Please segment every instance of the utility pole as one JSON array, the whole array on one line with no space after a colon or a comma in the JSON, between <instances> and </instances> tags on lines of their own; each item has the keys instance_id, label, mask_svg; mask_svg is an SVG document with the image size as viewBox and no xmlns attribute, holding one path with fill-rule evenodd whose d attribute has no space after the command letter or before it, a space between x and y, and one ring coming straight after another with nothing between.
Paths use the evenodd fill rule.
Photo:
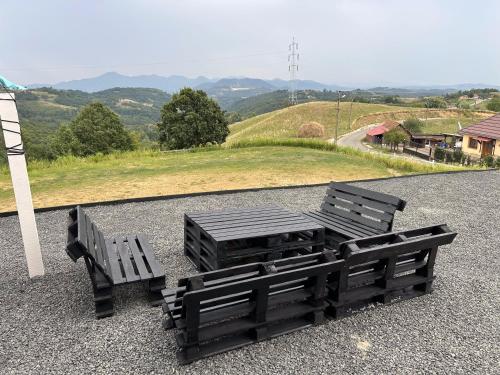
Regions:
<instances>
[{"instance_id":1,"label":"utility pole","mask_svg":"<svg viewBox=\"0 0 500 375\"><path fill-rule=\"evenodd\" d=\"M334 144L337 145L338 135L339 120L340 104L340 92L341 91L337 90L337 107L336 120L335 133Z\"/></svg>"},{"instance_id":2,"label":"utility pole","mask_svg":"<svg viewBox=\"0 0 500 375\"><path fill-rule=\"evenodd\" d=\"M351 91L351 99L349 115L349 127L352 131L352 121L351 123L352 117L352 113L354 97Z\"/></svg>"},{"instance_id":3,"label":"utility pole","mask_svg":"<svg viewBox=\"0 0 500 375\"><path fill-rule=\"evenodd\" d=\"M292 106L298 103L297 99L296 88L296 80L298 69L298 65L299 55L296 51L298 50L298 45L293 36L292 42L289 46L288 63L289 61L289 76L290 74L289 83L289 105Z\"/></svg>"}]
</instances>

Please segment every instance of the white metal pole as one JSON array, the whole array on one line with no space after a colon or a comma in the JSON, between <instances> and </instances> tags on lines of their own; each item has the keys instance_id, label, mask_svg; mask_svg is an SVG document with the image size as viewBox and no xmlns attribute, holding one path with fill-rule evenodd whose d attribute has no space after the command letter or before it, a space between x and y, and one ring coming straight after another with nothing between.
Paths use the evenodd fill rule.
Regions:
<instances>
[{"instance_id":1,"label":"white metal pole","mask_svg":"<svg viewBox=\"0 0 500 375\"><path fill-rule=\"evenodd\" d=\"M8 155L8 161L14 192L26 258L30 278L44 275L44 268L35 218L24 150L20 130L19 120L14 93L0 93L0 122L3 133Z\"/></svg>"}]
</instances>

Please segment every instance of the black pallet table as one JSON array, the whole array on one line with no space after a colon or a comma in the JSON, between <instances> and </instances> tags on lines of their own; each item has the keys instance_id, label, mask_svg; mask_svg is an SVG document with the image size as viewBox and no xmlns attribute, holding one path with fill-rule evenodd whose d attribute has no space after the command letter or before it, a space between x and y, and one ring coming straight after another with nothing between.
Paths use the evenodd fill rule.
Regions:
<instances>
[{"instance_id":1,"label":"black pallet table","mask_svg":"<svg viewBox=\"0 0 500 375\"><path fill-rule=\"evenodd\" d=\"M279 207L268 206L246 209L234 209L230 210L185 214L185 255L189 257L197 268L203 272L253 262L269 261L285 257L322 251L324 244L324 229L321 225L306 217Z\"/></svg>"}]
</instances>

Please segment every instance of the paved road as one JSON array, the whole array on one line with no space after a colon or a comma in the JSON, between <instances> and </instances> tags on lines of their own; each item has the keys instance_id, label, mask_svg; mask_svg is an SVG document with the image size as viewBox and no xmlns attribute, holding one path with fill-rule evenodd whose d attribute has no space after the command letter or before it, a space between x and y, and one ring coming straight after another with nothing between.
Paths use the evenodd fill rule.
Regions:
<instances>
[{"instance_id":1,"label":"paved road","mask_svg":"<svg viewBox=\"0 0 500 375\"><path fill-rule=\"evenodd\" d=\"M377 124L372 125L374 124L358 129L343 136L339 138L338 143L339 145L346 146L358 149L362 151L371 151L372 149L365 146L362 142L366 135L367 130L373 127Z\"/></svg>"}]
</instances>

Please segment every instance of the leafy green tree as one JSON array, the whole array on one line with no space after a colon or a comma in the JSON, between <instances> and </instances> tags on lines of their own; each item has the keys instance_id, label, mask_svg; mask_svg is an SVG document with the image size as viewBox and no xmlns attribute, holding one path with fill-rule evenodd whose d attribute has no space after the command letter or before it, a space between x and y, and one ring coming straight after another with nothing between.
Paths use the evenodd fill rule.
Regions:
<instances>
[{"instance_id":1,"label":"leafy green tree","mask_svg":"<svg viewBox=\"0 0 500 375\"><path fill-rule=\"evenodd\" d=\"M428 108L447 108L447 104L445 100L441 97L430 97L425 99L425 107Z\"/></svg>"},{"instance_id":2,"label":"leafy green tree","mask_svg":"<svg viewBox=\"0 0 500 375\"><path fill-rule=\"evenodd\" d=\"M50 147L55 155L59 156L70 155L77 155L81 153L81 145L79 141L74 134L72 130L68 124L62 124L58 129Z\"/></svg>"},{"instance_id":3,"label":"leafy green tree","mask_svg":"<svg viewBox=\"0 0 500 375\"><path fill-rule=\"evenodd\" d=\"M117 114L112 111L101 103L95 102L84 107L74 120L70 123L69 128L62 128L58 134L56 142L57 146L62 154L69 153L80 156L90 155L100 153L106 154L116 150L125 151L133 149L134 145L131 137L121 122Z\"/></svg>"},{"instance_id":4,"label":"leafy green tree","mask_svg":"<svg viewBox=\"0 0 500 375\"><path fill-rule=\"evenodd\" d=\"M399 148L399 144L408 142L408 137L406 133L400 129L394 128L384 134L384 141L385 143L390 145L391 149L392 150L396 150Z\"/></svg>"},{"instance_id":5,"label":"leafy green tree","mask_svg":"<svg viewBox=\"0 0 500 375\"><path fill-rule=\"evenodd\" d=\"M393 96L384 96L383 98L383 102L386 104L397 104L401 103L399 96L395 95Z\"/></svg>"},{"instance_id":6,"label":"leafy green tree","mask_svg":"<svg viewBox=\"0 0 500 375\"><path fill-rule=\"evenodd\" d=\"M219 106L213 99L209 98L205 92L201 90L194 90L190 88L184 88L180 92L173 95L171 101L164 105L161 111L161 119L158 125L160 134L160 144L169 149L181 149L201 146L210 143L214 143L218 144L223 143L229 133L228 122Z\"/></svg>"},{"instance_id":7,"label":"leafy green tree","mask_svg":"<svg viewBox=\"0 0 500 375\"><path fill-rule=\"evenodd\" d=\"M500 112L500 96L494 96L487 104L486 106L488 110L499 112Z\"/></svg>"},{"instance_id":8,"label":"leafy green tree","mask_svg":"<svg viewBox=\"0 0 500 375\"><path fill-rule=\"evenodd\" d=\"M424 125L423 121L417 118L409 118L403 122L403 127L411 133L414 134L419 133L422 129Z\"/></svg>"},{"instance_id":9,"label":"leafy green tree","mask_svg":"<svg viewBox=\"0 0 500 375\"><path fill-rule=\"evenodd\" d=\"M228 124L230 124L242 121L242 119L241 115L237 112L225 112L225 117L228 122Z\"/></svg>"}]
</instances>

